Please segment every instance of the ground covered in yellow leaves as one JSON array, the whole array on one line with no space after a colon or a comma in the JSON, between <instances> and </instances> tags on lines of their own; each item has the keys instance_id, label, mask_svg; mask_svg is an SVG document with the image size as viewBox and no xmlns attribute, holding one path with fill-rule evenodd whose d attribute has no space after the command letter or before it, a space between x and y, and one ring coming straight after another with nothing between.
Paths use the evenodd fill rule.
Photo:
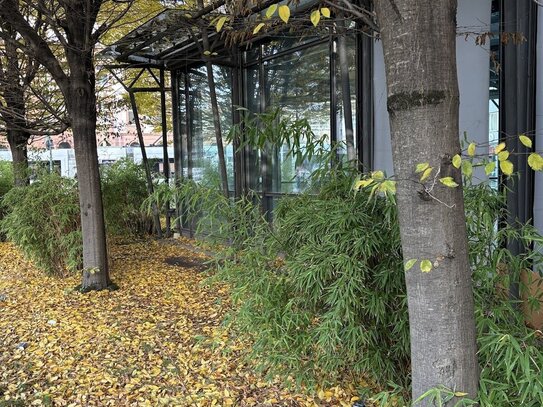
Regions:
<instances>
[{"instance_id":1,"label":"ground covered in yellow leaves","mask_svg":"<svg viewBox=\"0 0 543 407\"><path fill-rule=\"evenodd\" d=\"M253 370L246 356L249 345L234 336L222 323L229 306L226 287L207 286L202 283L207 276L199 267L191 267L190 263L203 260L200 255L172 242L145 241L137 243L114 245L110 250L112 280L120 286L119 290L82 294L72 289L80 282L77 276L66 278L48 277L24 260L16 248L8 243L0 243L0 406L29 406L33 405L76 406L351 406L356 399L353 393L338 387L316 391L314 395L298 394L284 388L279 381L269 383Z\"/></svg>"}]
</instances>

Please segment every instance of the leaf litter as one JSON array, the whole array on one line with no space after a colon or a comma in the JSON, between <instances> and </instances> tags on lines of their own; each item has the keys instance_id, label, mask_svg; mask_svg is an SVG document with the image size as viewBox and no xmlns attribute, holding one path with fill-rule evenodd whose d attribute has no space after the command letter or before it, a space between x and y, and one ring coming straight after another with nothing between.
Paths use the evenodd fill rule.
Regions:
<instances>
[{"instance_id":1,"label":"leaf litter","mask_svg":"<svg viewBox=\"0 0 543 407\"><path fill-rule=\"evenodd\" d=\"M203 284L206 276L201 267L189 266L206 262L204 255L190 251L184 246L147 241L109 247L112 280L119 285L119 290L82 294L72 289L79 283L79 276L60 278L45 275L24 259L16 247L9 243L0 243L0 406L265 406L351 406L359 399L353 386L318 389L311 393L289 390L277 379L271 382L255 371L247 357L250 344L235 335L222 322L231 305L226 286ZM183 266L182 258L189 267Z\"/></svg>"}]
</instances>

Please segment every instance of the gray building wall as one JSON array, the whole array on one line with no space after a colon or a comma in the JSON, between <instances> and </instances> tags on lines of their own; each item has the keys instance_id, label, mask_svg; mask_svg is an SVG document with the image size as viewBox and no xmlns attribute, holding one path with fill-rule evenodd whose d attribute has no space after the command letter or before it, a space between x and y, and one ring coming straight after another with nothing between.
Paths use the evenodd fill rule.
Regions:
<instances>
[{"instance_id":1,"label":"gray building wall","mask_svg":"<svg viewBox=\"0 0 543 407\"><path fill-rule=\"evenodd\" d=\"M457 37L457 58L460 98L460 138L466 132L470 140L484 143L488 141L488 106L489 84L489 44L481 46L475 45L475 38L471 35L466 39L463 35ZM375 132L374 157L375 168L385 170L389 176L393 173L392 156L389 121L386 105L386 85L383 52L380 41L376 41L374 49L374 110ZM457 21L459 32L490 32L491 0L459 0Z\"/></svg>"}]
</instances>

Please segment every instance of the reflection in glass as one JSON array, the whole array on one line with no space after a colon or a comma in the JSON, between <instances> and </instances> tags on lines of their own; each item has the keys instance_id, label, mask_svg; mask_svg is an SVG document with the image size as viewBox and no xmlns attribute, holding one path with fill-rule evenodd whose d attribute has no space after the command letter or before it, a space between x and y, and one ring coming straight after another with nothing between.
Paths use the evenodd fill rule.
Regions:
<instances>
[{"instance_id":1,"label":"reflection in glass","mask_svg":"<svg viewBox=\"0 0 543 407\"><path fill-rule=\"evenodd\" d=\"M328 43L324 43L267 61L264 65L265 85L264 91L265 103L268 108L281 108L282 114L287 115L294 120L305 118L309 123L313 131L317 137L328 136L330 132L330 80L329 47ZM284 147L276 151L269 152L268 158L271 169L271 191L286 193L299 192L306 188L309 176L316 166L316 162L305 162L296 168L293 157L287 157L288 149Z\"/></svg>"},{"instance_id":2,"label":"reflection in glass","mask_svg":"<svg viewBox=\"0 0 543 407\"><path fill-rule=\"evenodd\" d=\"M196 181L214 187L220 188L219 157L218 157L211 101L207 79L207 74L204 66L189 72L189 122L192 144L190 153L192 160L192 178ZM227 143L226 136L232 124L231 72L229 68L214 66L213 69L221 123L222 136L224 145L226 163L228 175L229 189L234 190L234 158L232 145Z\"/></svg>"},{"instance_id":3,"label":"reflection in glass","mask_svg":"<svg viewBox=\"0 0 543 407\"><path fill-rule=\"evenodd\" d=\"M353 123L353 131L354 145L356 150L357 139L356 134L356 92L357 86L356 63L356 40L352 35L346 37L346 45L348 65L349 75L349 80L351 107ZM336 139L338 143L338 154L346 159L346 149L345 124L343 108L341 73L341 69L339 62L336 67L336 94L337 106L335 114L336 120ZM334 45L334 49L337 50L337 40Z\"/></svg>"},{"instance_id":4,"label":"reflection in glass","mask_svg":"<svg viewBox=\"0 0 543 407\"><path fill-rule=\"evenodd\" d=\"M497 163L497 158L494 153L494 149L499 142L500 135L499 130L500 111L499 107L500 103L500 76L499 72L500 48L500 18L501 20L499 1L492 1L491 27L491 31L494 35L490 41L490 72L489 95L489 159L493 160ZM499 166L496 165L494 171L489 177L491 187L497 189L498 187Z\"/></svg>"},{"instance_id":5,"label":"reflection in glass","mask_svg":"<svg viewBox=\"0 0 543 407\"><path fill-rule=\"evenodd\" d=\"M184 73L179 73L178 76L178 111L179 131L179 135L181 142L181 153L182 177L188 177L188 157L187 153L188 149L187 144L187 136L188 138L187 129L186 100L185 75Z\"/></svg>"},{"instance_id":6,"label":"reflection in glass","mask_svg":"<svg viewBox=\"0 0 543 407\"><path fill-rule=\"evenodd\" d=\"M259 65L253 65L245 70L246 95L245 98L247 111L257 113L261 111L261 101ZM249 190L262 192L262 180L260 172L260 162L259 155L256 149L247 148L245 154L247 165L246 184Z\"/></svg>"}]
</instances>

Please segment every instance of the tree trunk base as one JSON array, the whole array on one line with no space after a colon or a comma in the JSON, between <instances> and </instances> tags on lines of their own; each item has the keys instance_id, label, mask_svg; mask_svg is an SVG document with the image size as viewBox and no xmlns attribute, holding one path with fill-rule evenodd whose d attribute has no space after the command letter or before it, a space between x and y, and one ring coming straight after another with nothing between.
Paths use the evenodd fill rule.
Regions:
<instances>
[{"instance_id":1,"label":"tree trunk base","mask_svg":"<svg viewBox=\"0 0 543 407\"><path fill-rule=\"evenodd\" d=\"M120 287L115 283L110 281L108 285L104 287L101 287L97 284L92 285L88 286L83 286L83 284L80 284L73 288L73 290L82 293L87 293L93 291L103 291L101 290L116 291L120 289Z\"/></svg>"}]
</instances>

